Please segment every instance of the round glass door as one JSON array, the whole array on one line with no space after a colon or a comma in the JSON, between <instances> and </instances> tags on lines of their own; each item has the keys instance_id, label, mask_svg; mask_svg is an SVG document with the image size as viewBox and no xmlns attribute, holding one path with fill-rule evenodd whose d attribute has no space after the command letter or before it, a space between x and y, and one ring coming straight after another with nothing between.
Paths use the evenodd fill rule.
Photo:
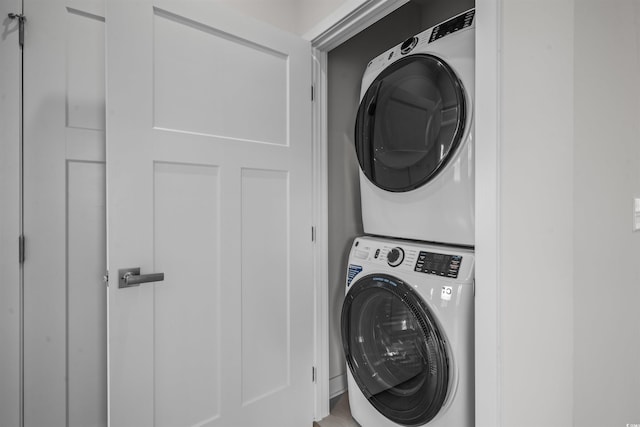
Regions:
<instances>
[{"instance_id":1,"label":"round glass door","mask_svg":"<svg viewBox=\"0 0 640 427\"><path fill-rule=\"evenodd\" d=\"M407 426L419 426L425 424L435 417L446 400L449 383L449 358L446 344L429 309L412 288L399 279L386 275L369 275L357 281L347 294L342 312L342 342L347 364L357 384L371 404L382 414L395 423Z\"/></svg>"},{"instance_id":2,"label":"round glass door","mask_svg":"<svg viewBox=\"0 0 640 427\"><path fill-rule=\"evenodd\" d=\"M453 155L464 134L466 111L463 85L449 66L437 57L426 54L415 54L397 61L384 70L371 84L360 103L356 121L355 140L356 152L362 171L373 184L387 191L398 192L410 191L425 184L435 177Z\"/></svg>"}]
</instances>

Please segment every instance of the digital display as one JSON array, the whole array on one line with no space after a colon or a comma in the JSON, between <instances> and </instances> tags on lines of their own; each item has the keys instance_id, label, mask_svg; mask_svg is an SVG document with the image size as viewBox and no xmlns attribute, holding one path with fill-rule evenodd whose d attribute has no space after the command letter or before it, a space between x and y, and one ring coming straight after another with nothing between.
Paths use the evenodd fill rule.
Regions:
<instances>
[{"instance_id":1,"label":"digital display","mask_svg":"<svg viewBox=\"0 0 640 427\"><path fill-rule=\"evenodd\" d=\"M470 10L470 11L462 15L455 17L450 20L443 23L434 28L430 37L429 42L430 43L449 34L450 34L465 28L471 25L473 21L475 10Z\"/></svg>"},{"instance_id":2,"label":"digital display","mask_svg":"<svg viewBox=\"0 0 640 427\"><path fill-rule=\"evenodd\" d=\"M414 271L419 272L457 279L462 257L455 255L450 255L421 251L419 254Z\"/></svg>"}]
</instances>

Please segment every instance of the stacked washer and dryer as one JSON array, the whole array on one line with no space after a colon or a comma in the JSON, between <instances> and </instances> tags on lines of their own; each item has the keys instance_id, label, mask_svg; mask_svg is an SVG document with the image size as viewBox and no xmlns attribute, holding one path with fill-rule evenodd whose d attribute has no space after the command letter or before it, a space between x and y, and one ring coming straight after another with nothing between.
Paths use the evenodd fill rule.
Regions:
<instances>
[{"instance_id":1,"label":"stacked washer and dryer","mask_svg":"<svg viewBox=\"0 0 640 427\"><path fill-rule=\"evenodd\" d=\"M345 299L341 317L342 341L348 368L348 386L352 416L364 427L426 426L431 427L470 427L474 425L474 193L475 189L473 105L475 57L475 13L472 9L418 34L370 61L363 76L361 98L356 123L355 145L360 168L361 203L365 236L354 239L349 258Z\"/></svg>"}]
</instances>

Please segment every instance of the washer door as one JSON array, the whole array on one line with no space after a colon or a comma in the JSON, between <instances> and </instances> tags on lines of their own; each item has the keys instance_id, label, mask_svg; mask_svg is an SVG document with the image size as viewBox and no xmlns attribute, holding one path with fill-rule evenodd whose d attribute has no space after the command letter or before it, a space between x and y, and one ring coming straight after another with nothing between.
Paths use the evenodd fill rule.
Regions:
<instances>
[{"instance_id":1,"label":"washer door","mask_svg":"<svg viewBox=\"0 0 640 427\"><path fill-rule=\"evenodd\" d=\"M410 286L395 277L380 274L366 276L354 283L346 296L342 311L342 342L347 364L357 384L371 404L382 414L395 423L408 426L417 426L425 424L435 417L445 402L449 388L450 359L446 343L429 308Z\"/></svg>"},{"instance_id":2,"label":"washer door","mask_svg":"<svg viewBox=\"0 0 640 427\"><path fill-rule=\"evenodd\" d=\"M384 70L371 84L360 103L356 121L355 138L356 152L362 171L372 183L384 190L395 192L410 191L425 184L434 178L454 154L464 134L466 111L463 86L451 68L439 58L426 54L415 54L397 61Z\"/></svg>"}]
</instances>

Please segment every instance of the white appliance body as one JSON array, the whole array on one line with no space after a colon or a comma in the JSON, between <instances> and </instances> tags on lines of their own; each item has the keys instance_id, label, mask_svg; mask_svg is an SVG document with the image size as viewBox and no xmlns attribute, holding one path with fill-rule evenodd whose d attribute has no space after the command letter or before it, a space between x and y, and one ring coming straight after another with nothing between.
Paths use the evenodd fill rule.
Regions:
<instances>
[{"instance_id":1,"label":"white appliance body","mask_svg":"<svg viewBox=\"0 0 640 427\"><path fill-rule=\"evenodd\" d=\"M342 339L348 370L348 388L352 415L362 426L371 427L425 426L430 427L474 427L474 254L472 250L376 237L359 237L354 240L349 258L345 300L342 313Z\"/></svg>"},{"instance_id":2,"label":"white appliance body","mask_svg":"<svg viewBox=\"0 0 640 427\"><path fill-rule=\"evenodd\" d=\"M474 13L473 9L423 32L378 56L369 63L363 76L360 107L356 124L356 150L360 165L360 184L364 232L370 234L469 246L474 246L474 217L475 201L474 146L475 36ZM424 62L422 72L416 59Z\"/></svg>"}]
</instances>

